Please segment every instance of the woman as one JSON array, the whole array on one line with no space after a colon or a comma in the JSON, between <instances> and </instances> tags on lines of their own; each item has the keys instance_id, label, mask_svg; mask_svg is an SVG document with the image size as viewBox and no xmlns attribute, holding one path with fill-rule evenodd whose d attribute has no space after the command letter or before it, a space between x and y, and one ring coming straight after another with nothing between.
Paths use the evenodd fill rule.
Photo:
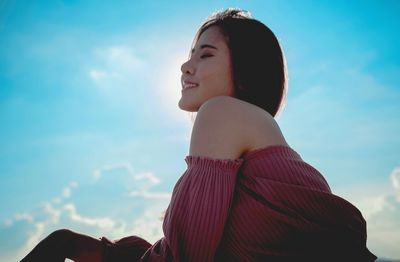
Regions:
<instances>
[{"instance_id":1,"label":"woman","mask_svg":"<svg viewBox=\"0 0 400 262\"><path fill-rule=\"evenodd\" d=\"M182 110L198 113L192 131L189 155L185 158L188 168L176 183L164 220L163 229L165 236L153 245L135 235L116 241L110 241L105 238L99 240L67 230L56 231L40 243L23 261L54 260L63 261L65 257L78 261L297 261L375 261L376 257L366 248L366 223L358 209L340 197L333 195L326 181L318 171L304 161L286 142L274 118L284 101L287 87L285 62L283 54L275 35L263 24L240 10L229 9L212 16L202 25L195 37L189 59L182 66L182 96L178 105Z\"/></svg>"}]
</instances>

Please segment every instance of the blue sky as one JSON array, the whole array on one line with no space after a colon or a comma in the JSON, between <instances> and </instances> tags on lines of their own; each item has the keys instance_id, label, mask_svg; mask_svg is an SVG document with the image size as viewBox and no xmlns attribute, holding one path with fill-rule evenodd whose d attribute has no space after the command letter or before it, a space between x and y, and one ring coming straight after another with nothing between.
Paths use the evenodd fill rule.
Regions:
<instances>
[{"instance_id":1,"label":"blue sky","mask_svg":"<svg viewBox=\"0 0 400 262\"><path fill-rule=\"evenodd\" d=\"M335 193L346 198L361 210L368 223L368 247L380 257L399 258L400 226L400 84L400 39L398 32L400 5L398 1L255 1L213 1L205 2L163 1L21 1L0 1L0 261L17 261L43 237L57 228L69 228L99 237L118 238L135 233L153 242L162 236L160 213L167 207L173 186L186 167L184 158L188 153L191 126L190 115L176 107L180 94L180 66L187 56L194 33L203 20L214 11L229 7L240 7L249 11L273 30L284 48L289 70L289 93L286 108L277 119L288 142L303 158L323 173Z\"/></svg>"}]
</instances>

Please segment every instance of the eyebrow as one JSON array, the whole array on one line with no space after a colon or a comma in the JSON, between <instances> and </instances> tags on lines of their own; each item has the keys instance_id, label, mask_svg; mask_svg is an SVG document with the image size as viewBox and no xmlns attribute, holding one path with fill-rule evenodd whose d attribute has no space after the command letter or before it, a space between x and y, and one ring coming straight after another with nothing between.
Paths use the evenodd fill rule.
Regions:
<instances>
[{"instance_id":1,"label":"eyebrow","mask_svg":"<svg viewBox=\"0 0 400 262\"><path fill-rule=\"evenodd\" d=\"M218 50L218 48L212 45L208 44L204 44L200 46L200 49L209 48L215 49ZM192 55L195 51L194 47L191 51Z\"/></svg>"}]
</instances>

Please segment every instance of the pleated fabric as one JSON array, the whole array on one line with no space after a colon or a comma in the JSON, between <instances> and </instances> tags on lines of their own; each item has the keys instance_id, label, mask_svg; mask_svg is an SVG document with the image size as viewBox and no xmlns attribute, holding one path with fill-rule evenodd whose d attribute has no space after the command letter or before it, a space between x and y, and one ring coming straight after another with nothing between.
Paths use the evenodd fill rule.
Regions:
<instances>
[{"instance_id":1,"label":"pleated fabric","mask_svg":"<svg viewBox=\"0 0 400 262\"><path fill-rule=\"evenodd\" d=\"M303 161L299 154L287 146L270 146L248 152L238 159L217 159L201 156L189 156L185 158L187 168L174 187L172 198L164 219L163 228L165 236L148 249L142 257L140 261L324 261L375 261L376 257L366 248L366 223L359 210L349 202L332 193L325 179L315 168Z\"/></svg>"}]
</instances>

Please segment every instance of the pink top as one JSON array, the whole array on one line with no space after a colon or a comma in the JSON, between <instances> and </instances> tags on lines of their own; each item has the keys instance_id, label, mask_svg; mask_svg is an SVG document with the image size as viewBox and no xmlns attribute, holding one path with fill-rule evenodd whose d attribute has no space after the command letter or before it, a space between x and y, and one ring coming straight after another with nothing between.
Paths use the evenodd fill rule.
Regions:
<instances>
[{"instance_id":1,"label":"pink top","mask_svg":"<svg viewBox=\"0 0 400 262\"><path fill-rule=\"evenodd\" d=\"M355 261L375 261L376 257L366 249L366 223L358 209L345 200L333 194L323 176L314 168L303 161L299 155L291 147L277 145L250 151L238 159L215 159L207 157L189 156L185 158L188 168L179 179L174 188L171 201L165 215L163 229L165 236L148 249L140 261L262 261L276 259L302 259L328 261L329 259L343 261L351 258Z\"/></svg>"}]
</instances>

